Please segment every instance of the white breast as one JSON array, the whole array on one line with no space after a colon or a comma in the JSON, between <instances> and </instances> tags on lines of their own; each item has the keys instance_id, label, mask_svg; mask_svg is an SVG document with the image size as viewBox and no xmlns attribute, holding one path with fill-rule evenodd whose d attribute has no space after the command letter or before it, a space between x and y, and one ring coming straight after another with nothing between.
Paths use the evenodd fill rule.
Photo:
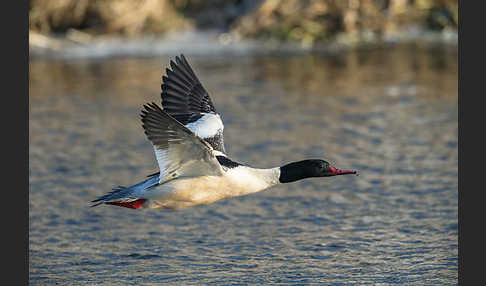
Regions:
<instances>
[{"instance_id":1,"label":"white breast","mask_svg":"<svg viewBox=\"0 0 486 286\"><path fill-rule=\"evenodd\" d=\"M179 178L168 182L148 192L145 197L151 200L151 207L160 208L179 209L196 205L213 203L219 200L258 192L278 183L280 172L279 168L265 169L255 169L244 166L229 169L223 176L205 176L193 178Z\"/></svg>"},{"instance_id":2,"label":"white breast","mask_svg":"<svg viewBox=\"0 0 486 286\"><path fill-rule=\"evenodd\" d=\"M264 169L257 169L245 166L238 166L238 167L230 169L225 173L225 177L226 177L228 181L228 185L232 187L231 196L239 196L253 193L261 191L280 182L278 180L280 173L280 168Z\"/></svg>"}]
</instances>

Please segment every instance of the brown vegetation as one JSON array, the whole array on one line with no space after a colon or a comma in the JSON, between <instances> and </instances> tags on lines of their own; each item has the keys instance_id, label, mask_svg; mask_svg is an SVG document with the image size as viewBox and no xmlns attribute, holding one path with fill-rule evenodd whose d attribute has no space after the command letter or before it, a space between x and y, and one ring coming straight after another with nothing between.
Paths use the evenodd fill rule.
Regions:
<instances>
[{"instance_id":1,"label":"brown vegetation","mask_svg":"<svg viewBox=\"0 0 486 286\"><path fill-rule=\"evenodd\" d=\"M130 36L145 33L163 33L169 30L177 28L189 27L189 21L178 14L173 6L167 0L119 0L117 1L105 0L30 0L30 29L37 32L44 33L64 33L71 29L82 30L94 34L121 34Z\"/></svg>"},{"instance_id":2,"label":"brown vegetation","mask_svg":"<svg viewBox=\"0 0 486 286\"><path fill-rule=\"evenodd\" d=\"M446 27L457 27L458 19L458 0L419 0L415 1L399 0L380 1L376 0L312 0L306 1L284 0L267 0L260 6L258 10L242 18L235 26L235 31L246 37L275 38L286 41L298 41L311 44L315 41L330 39L338 34L343 33L352 36L365 33L372 33L376 35L399 33L401 29L411 24L421 26L425 29L435 29L440 30Z\"/></svg>"},{"instance_id":3,"label":"brown vegetation","mask_svg":"<svg viewBox=\"0 0 486 286\"><path fill-rule=\"evenodd\" d=\"M310 0L302 1L298 0L228 1L214 0L208 1L193 0L30 0L30 30L42 34L64 34L73 28L90 34L119 34L127 36L145 34L161 34L174 29L183 29L196 26L200 28L216 28L233 31L245 37L277 39L285 41L293 41L311 44L318 41L331 39L339 34L357 36L369 33L376 35L387 35L397 33L404 27L411 25L421 26L426 29L442 30L446 27L456 28L458 21L458 0Z\"/></svg>"}]
</instances>

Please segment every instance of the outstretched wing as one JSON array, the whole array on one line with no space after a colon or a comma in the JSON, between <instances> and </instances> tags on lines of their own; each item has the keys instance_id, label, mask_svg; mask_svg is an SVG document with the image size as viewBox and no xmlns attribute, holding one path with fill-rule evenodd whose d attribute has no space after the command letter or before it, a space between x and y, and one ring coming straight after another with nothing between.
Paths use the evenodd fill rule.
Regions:
<instances>
[{"instance_id":1,"label":"outstretched wing","mask_svg":"<svg viewBox=\"0 0 486 286\"><path fill-rule=\"evenodd\" d=\"M144 105L145 110L142 110L141 116L144 130L147 137L151 142L154 148L160 172L160 183L180 176L222 175L222 171L221 167L213 152L212 147L161 109L156 103Z\"/></svg>"},{"instance_id":2,"label":"outstretched wing","mask_svg":"<svg viewBox=\"0 0 486 286\"><path fill-rule=\"evenodd\" d=\"M171 69L166 68L166 76L161 77L163 82L161 86L162 91L161 96L163 109L170 115L201 138L211 145L213 149L225 153L223 134L224 126L220 116L216 111L209 95L202 85L192 69L183 55L176 57L175 62L171 60L170 65Z\"/></svg>"}]
</instances>

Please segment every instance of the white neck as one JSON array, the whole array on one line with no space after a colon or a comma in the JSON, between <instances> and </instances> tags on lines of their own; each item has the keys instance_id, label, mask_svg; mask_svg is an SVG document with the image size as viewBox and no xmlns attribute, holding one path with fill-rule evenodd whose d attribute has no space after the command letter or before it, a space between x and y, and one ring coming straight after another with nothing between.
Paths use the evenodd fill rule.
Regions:
<instances>
[{"instance_id":1,"label":"white neck","mask_svg":"<svg viewBox=\"0 0 486 286\"><path fill-rule=\"evenodd\" d=\"M232 196L237 196L249 194L261 191L279 183L280 172L280 168L278 167L267 169L261 169L253 168L246 166L239 166L228 170L226 173L227 178L236 186L232 191Z\"/></svg>"}]
</instances>

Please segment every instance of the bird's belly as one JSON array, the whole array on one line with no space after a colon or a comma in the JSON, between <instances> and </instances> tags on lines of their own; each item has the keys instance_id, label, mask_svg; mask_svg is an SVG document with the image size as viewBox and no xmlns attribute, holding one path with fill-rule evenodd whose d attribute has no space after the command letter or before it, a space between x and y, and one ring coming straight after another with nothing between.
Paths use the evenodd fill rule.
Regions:
<instances>
[{"instance_id":1,"label":"bird's belly","mask_svg":"<svg viewBox=\"0 0 486 286\"><path fill-rule=\"evenodd\" d=\"M156 189L151 191L151 194L147 194L147 198L151 201L148 207L151 208L180 209L198 205L208 204L227 198L232 197L235 189L236 185L231 183L221 177L211 176L206 177L181 179L170 181Z\"/></svg>"}]
</instances>

